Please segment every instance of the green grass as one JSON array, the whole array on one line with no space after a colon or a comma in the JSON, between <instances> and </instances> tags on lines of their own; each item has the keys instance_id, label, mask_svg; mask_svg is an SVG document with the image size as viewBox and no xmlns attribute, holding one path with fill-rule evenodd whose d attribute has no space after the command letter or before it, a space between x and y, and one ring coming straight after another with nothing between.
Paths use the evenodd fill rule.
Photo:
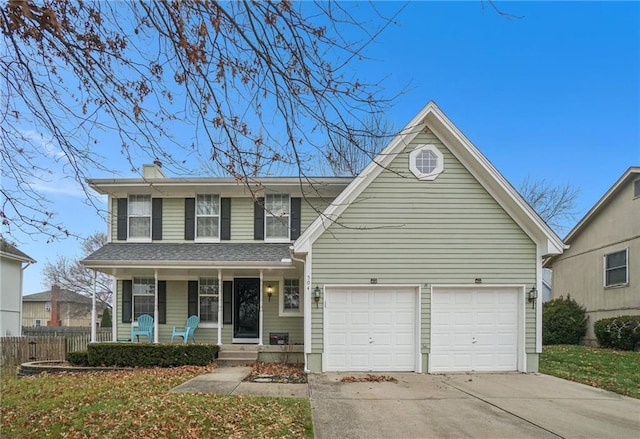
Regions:
<instances>
[{"instance_id":1,"label":"green grass","mask_svg":"<svg viewBox=\"0 0 640 439\"><path fill-rule=\"evenodd\" d=\"M55 438L59 437L90 438L190 438L213 437L246 438L313 438L310 401L301 399L171 393L169 389L209 370L202 367L181 367L168 369L142 369L134 371L97 372L77 374L46 375L19 378L3 370L0 391L0 438Z\"/></svg>"},{"instance_id":2,"label":"green grass","mask_svg":"<svg viewBox=\"0 0 640 439\"><path fill-rule=\"evenodd\" d=\"M546 374L608 390L624 395L640 399L640 352L619 351L597 348L592 348L581 346L558 345L556 346L545 346L540 359L540 372Z\"/></svg>"}]
</instances>

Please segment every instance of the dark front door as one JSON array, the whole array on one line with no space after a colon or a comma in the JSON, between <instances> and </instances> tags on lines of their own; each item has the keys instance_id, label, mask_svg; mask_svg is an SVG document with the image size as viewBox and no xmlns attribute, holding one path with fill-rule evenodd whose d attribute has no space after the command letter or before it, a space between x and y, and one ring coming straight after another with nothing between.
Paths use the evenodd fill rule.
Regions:
<instances>
[{"instance_id":1,"label":"dark front door","mask_svg":"<svg viewBox=\"0 0 640 439\"><path fill-rule=\"evenodd\" d=\"M259 337L259 308L260 278L236 278L234 281L234 338L254 339Z\"/></svg>"}]
</instances>

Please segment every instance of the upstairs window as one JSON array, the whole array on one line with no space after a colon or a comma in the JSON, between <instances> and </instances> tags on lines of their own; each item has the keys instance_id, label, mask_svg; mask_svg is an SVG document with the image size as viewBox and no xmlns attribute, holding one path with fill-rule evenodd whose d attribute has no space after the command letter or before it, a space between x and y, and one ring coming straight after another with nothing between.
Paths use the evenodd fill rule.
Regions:
<instances>
[{"instance_id":1,"label":"upstairs window","mask_svg":"<svg viewBox=\"0 0 640 439\"><path fill-rule=\"evenodd\" d=\"M289 240L290 220L290 214L289 195L285 194L267 194L265 200L265 240Z\"/></svg>"},{"instance_id":2,"label":"upstairs window","mask_svg":"<svg viewBox=\"0 0 640 439\"><path fill-rule=\"evenodd\" d=\"M155 294L155 282L154 278L134 278L132 284L133 320L136 321L140 315L147 314L154 316Z\"/></svg>"},{"instance_id":3,"label":"upstairs window","mask_svg":"<svg viewBox=\"0 0 640 439\"><path fill-rule=\"evenodd\" d=\"M218 323L218 309L219 297L218 278L208 277L199 279L199 313L200 321L206 323Z\"/></svg>"},{"instance_id":4,"label":"upstairs window","mask_svg":"<svg viewBox=\"0 0 640 439\"><path fill-rule=\"evenodd\" d=\"M151 239L151 215L152 211L151 204L151 195L129 195L128 220L128 235L130 239Z\"/></svg>"},{"instance_id":5,"label":"upstairs window","mask_svg":"<svg viewBox=\"0 0 640 439\"><path fill-rule=\"evenodd\" d=\"M634 181L634 198L636 198L640 197L640 179Z\"/></svg>"},{"instance_id":6,"label":"upstairs window","mask_svg":"<svg viewBox=\"0 0 640 439\"><path fill-rule=\"evenodd\" d=\"M219 239L220 214L220 200L218 195L197 195L196 200L196 239Z\"/></svg>"},{"instance_id":7,"label":"upstairs window","mask_svg":"<svg viewBox=\"0 0 640 439\"><path fill-rule=\"evenodd\" d=\"M409 155L409 169L419 180L430 181L435 179L444 169L444 158L442 154L435 145L418 145Z\"/></svg>"},{"instance_id":8,"label":"upstairs window","mask_svg":"<svg viewBox=\"0 0 640 439\"><path fill-rule=\"evenodd\" d=\"M604 280L605 287L623 286L628 284L628 247L627 249L620 251L608 254L604 256Z\"/></svg>"}]
</instances>

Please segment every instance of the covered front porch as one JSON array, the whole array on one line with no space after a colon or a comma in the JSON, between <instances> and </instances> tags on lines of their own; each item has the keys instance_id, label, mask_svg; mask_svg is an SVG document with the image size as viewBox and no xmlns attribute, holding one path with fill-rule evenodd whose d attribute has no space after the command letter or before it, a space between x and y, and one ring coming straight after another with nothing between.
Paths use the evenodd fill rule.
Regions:
<instances>
[{"instance_id":1,"label":"covered front porch","mask_svg":"<svg viewBox=\"0 0 640 439\"><path fill-rule=\"evenodd\" d=\"M302 265L289 258L288 244L247 244L243 246L224 244L187 244L175 245L150 243L146 244L108 244L85 260L83 264L92 269L113 275L113 340L128 341L131 337L131 328L137 326L138 317L147 314L153 316L153 336L151 341L155 343L170 343L174 326L184 326L188 316L199 315L200 321L195 336L195 342L221 345L255 346L258 352L278 354L287 346L290 351L303 351L303 301L301 283ZM183 258L190 257L195 260L171 261L177 250ZM140 260L140 255L154 253L157 258L148 261ZM247 255L260 255L260 260L245 260Z\"/></svg>"}]
</instances>

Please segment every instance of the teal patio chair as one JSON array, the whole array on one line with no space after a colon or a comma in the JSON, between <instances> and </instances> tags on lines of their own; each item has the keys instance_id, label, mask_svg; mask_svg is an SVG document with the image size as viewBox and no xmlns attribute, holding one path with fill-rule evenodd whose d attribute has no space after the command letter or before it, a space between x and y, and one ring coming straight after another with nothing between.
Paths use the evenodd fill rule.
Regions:
<instances>
[{"instance_id":1,"label":"teal patio chair","mask_svg":"<svg viewBox=\"0 0 640 439\"><path fill-rule=\"evenodd\" d=\"M132 342L136 340L139 341L139 336L142 335L147 337L148 342L153 342L154 320L153 316L146 314L144 314L139 316L137 320L138 326L136 327L132 325L131 330L131 340Z\"/></svg>"},{"instance_id":2,"label":"teal patio chair","mask_svg":"<svg viewBox=\"0 0 640 439\"><path fill-rule=\"evenodd\" d=\"M185 345L190 337L195 343L195 337L194 333L198 326L200 318L196 315L193 315L188 318L185 327L178 327L174 326L173 328L171 341L173 344L174 337L182 337L183 341Z\"/></svg>"}]
</instances>

